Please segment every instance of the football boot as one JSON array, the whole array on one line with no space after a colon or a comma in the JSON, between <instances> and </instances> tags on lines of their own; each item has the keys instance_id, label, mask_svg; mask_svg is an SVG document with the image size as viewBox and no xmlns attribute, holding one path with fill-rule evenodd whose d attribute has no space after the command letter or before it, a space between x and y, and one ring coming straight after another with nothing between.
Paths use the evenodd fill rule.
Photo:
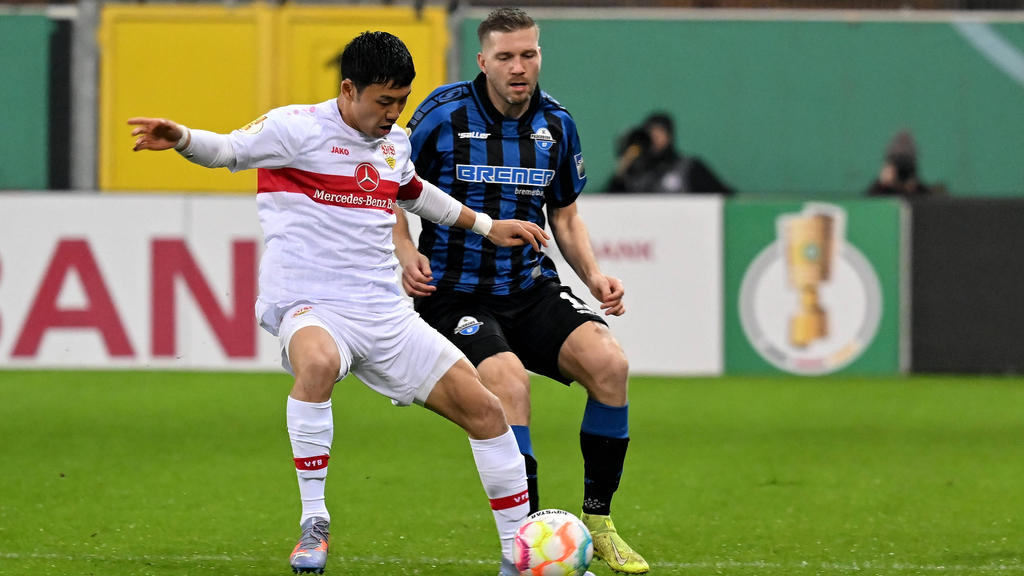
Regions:
<instances>
[{"instance_id":1,"label":"football boot","mask_svg":"<svg viewBox=\"0 0 1024 576\"><path fill-rule=\"evenodd\" d=\"M603 560L613 571L626 574L644 574L649 572L649 565L640 554L633 550L618 534L610 517L605 515L594 515L583 513L580 518L591 533L594 546L594 557Z\"/></svg>"}]
</instances>

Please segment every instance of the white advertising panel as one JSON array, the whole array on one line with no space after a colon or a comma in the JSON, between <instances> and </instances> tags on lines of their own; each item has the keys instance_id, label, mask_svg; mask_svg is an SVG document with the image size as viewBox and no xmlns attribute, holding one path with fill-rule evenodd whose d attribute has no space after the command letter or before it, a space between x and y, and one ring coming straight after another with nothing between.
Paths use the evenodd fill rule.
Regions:
<instances>
[{"instance_id":1,"label":"white advertising panel","mask_svg":"<svg viewBox=\"0 0 1024 576\"><path fill-rule=\"evenodd\" d=\"M278 341L257 326L253 312L262 239L253 197L109 196L46 193L0 195L0 368L159 368L209 370L280 370ZM627 290L627 314L608 321L629 357L634 374L720 374L722 369L722 204L719 198L646 196L586 196L578 202L604 273L622 278ZM597 310L599 306L552 245L550 249L564 282Z\"/></svg>"},{"instance_id":2,"label":"white advertising panel","mask_svg":"<svg viewBox=\"0 0 1024 576\"><path fill-rule=\"evenodd\" d=\"M619 317L605 317L614 334L627 353L632 373L655 375L717 375L723 372L723 227L722 220L723 202L720 197L651 195L607 196L588 195L578 199L578 209L587 225L596 257L603 273L622 279L626 290L626 313ZM555 260L561 280L596 311L600 310L599 304L561 255L553 241L546 250ZM418 231L418 223L413 217L414 239Z\"/></svg>"},{"instance_id":3,"label":"white advertising panel","mask_svg":"<svg viewBox=\"0 0 1024 576\"><path fill-rule=\"evenodd\" d=\"M603 273L622 279L626 290L626 313L619 317L606 317L614 334L627 353L632 373L657 375L720 374L723 368L722 200L717 197L678 197L659 195L586 197L579 200L579 210L588 226L594 250ZM554 253L562 282L571 286L575 294L599 310L599 305L555 248Z\"/></svg>"},{"instance_id":4,"label":"white advertising panel","mask_svg":"<svg viewBox=\"0 0 1024 576\"><path fill-rule=\"evenodd\" d=\"M8 368L162 368L215 370L271 368L278 365L277 341L256 327L253 310L257 267L262 241L253 198L36 194L0 194L0 366Z\"/></svg>"}]
</instances>

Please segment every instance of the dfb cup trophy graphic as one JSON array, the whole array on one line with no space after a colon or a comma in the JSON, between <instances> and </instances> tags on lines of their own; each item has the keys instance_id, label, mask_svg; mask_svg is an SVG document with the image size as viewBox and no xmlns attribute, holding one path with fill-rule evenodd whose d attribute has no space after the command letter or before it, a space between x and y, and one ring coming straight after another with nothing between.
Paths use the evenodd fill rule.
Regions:
<instances>
[{"instance_id":1,"label":"dfb cup trophy graphic","mask_svg":"<svg viewBox=\"0 0 1024 576\"><path fill-rule=\"evenodd\" d=\"M832 373L843 368L858 358L872 341L878 329L882 311L881 285L872 264L846 237L847 212L840 205L814 202L805 204L800 211L777 214L774 222L775 238L757 254L747 267L740 285L738 308L740 323L749 343L762 359L783 371L807 375Z\"/></svg>"},{"instance_id":2,"label":"dfb cup trophy graphic","mask_svg":"<svg viewBox=\"0 0 1024 576\"><path fill-rule=\"evenodd\" d=\"M779 238L784 246L788 283L799 293L799 308L790 321L789 340L794 347L804 348L815 341L826 337L829 333L827 312L820 304L819 287L830 280L835 247L835 216L819 207L816 211L806 211L800 214L786 215L779 219Z\"/></svg>"}]
</instances>

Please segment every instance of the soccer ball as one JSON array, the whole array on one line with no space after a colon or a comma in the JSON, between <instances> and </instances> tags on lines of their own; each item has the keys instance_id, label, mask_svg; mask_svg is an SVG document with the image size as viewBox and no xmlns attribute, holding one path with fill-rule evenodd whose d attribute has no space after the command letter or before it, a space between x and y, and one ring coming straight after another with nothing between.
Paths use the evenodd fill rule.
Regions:
<instances>
[{"instance_id":1,"label":"soccer ball","mask_svg":"<svg viewBox=\"0 0 1024 576\"><path fill-rule=\"evenodd\" d=\"M515 559L517 568L523 576L584 576L593 558L593 542L591 534L581 520L571 513L557 509L547 509L538 511L528 516L518 528L515 538Z\"/></svg>"}]
</instances>

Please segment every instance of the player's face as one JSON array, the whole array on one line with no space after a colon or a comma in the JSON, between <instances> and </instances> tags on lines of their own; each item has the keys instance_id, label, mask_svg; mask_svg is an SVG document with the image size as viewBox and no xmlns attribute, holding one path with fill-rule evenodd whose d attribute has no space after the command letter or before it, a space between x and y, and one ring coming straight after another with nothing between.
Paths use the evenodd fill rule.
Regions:
<instances>
[{"instance_id":1,"label":"player's face","mask_svg":"<svg viewBox=\"0 0 1024 576\"><path fill-rule=\"evenodd\" d=\"M478 58L478 67L486 74L490 99L497 109L510 117L519 117L524 113L536 88L541 66L541 51L539 45L539 28L534 27L510 32L491 32L484 38Z\"/></svg>"},{"instance_id":2,"label":"player's face","mask_svg":"<svg viewBox=\"0 0 1024 576\"><path fill-rule=\"evenodd\" d=\"M395 87L382 84L369 84L360 93L349 79L343 81L338 101L343 120L351 127L373 138L380 138L388 135L406 106L411 86Z\"/></svg>"}]
</instances>

